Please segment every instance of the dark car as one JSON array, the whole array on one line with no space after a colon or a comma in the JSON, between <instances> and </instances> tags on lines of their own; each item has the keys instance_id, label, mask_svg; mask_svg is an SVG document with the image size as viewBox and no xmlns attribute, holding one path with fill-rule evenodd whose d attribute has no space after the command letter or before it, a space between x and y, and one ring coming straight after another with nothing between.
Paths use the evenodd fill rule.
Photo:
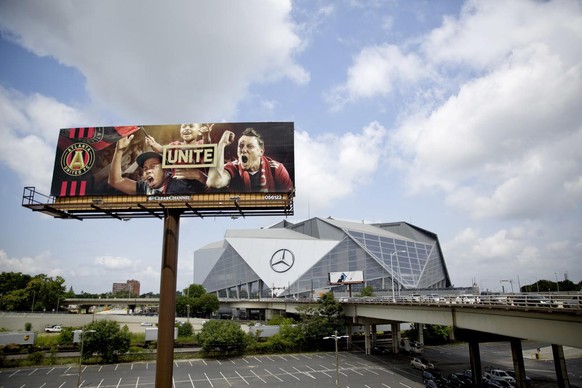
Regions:
<instances>
[{"instance_id":1,"label":"dark car","mask_svg":"<svg viewBox=\"0 0 582 388\"><path fill-rule=\"evenodd\" d=\"M462 373L453 373L448 375L448 382L449 386L453 388L468 387L472 386L472 382L471 379L466 376Z\"/></svg>"},{"instance_id":2,"label":"dark car","mask_svg":"<svg viewBox=\"0 0 582 388\"><path fill-rule=\"evenodd\" d=\"M532 382L530 377L526 376L525 378L526 382L526 384L529 388L531 386ZM507 371L507 375L508 374L513 377L517 381L515 374L513 371Z\"/></svg>"},{"instance_id":3,"label":"dark car","mask_svg":"<svg viewBox=\"0 0 582 388\"><path fill-rule=\"evenodd\" d=\"M550 299L542 295L524 293L526 294L517 295L512 298L512 302L515 306L538 307L554 307L554 305Z\"/></svg>"},{"instance_id":4,"label":"dark car","mask_svg":"<svg viewBox=\"0 0 582 388\"><path fill-rule=\"evenodd\" d=\"M565 308L571 308L578 309L582 307L582 297L579 295L574 295L567 299L562 302L562 307Z\"/></svg>"},{"instance_id":5,"label":"dark car","mask_svg":"<svg viewBox=\"0 0 582 388\"><path fill-rule=\"evenodd\" d=\"M483 378L482 383L483 388L504 388L504 386L502 384L495 380L485 378L484 376Z\"/></svg>"}]
</instances>

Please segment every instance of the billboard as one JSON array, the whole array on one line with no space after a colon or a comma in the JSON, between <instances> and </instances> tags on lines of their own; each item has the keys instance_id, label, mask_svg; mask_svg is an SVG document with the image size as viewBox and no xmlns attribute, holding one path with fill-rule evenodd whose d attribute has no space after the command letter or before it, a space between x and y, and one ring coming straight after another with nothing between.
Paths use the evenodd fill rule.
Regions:
<instances>
[{"instance_id":1,"label":"billboard","mask_svg":"<svg viewBox=\"0 0 582 388\"><path fill-rule=\"evenodd\" d=\"M96 196L105 199L109 196L147 196L159 201L175 198L195 197L199 194L222 193L289 193L294 191L294 124L290 122L249 122L245 123L192 123L168 125L148 125L70 128L60 129L50 195L57 198Z\"/></svg>"},{"instance_id":2,"label":"billboard","mask_svg":"<svg viewBox=\"0 0 582 388\"><path fill-rule=\"evenodd\" d=\"M329 272L329 280L330 284L334 284L338 285L345 284L352 284L363 283L364 281L363 271L348 271L344 272Z\"/></svg>"}]
</instances>

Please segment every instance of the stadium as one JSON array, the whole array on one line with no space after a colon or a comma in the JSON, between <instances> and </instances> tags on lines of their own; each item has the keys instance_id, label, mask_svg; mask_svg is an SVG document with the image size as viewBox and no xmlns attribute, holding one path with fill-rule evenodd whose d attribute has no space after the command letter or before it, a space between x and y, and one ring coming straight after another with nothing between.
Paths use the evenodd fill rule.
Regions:
<instances>
[{"instance_id":1,"label":"stadium","mask_svg":"<svg viewBox=\"0 0 582 388\"><path fill-rule=\"evenodd\" d=\"M449 288L451 284L438 238L436 234L405 222L367 224L326 218L313 218L297 223L283 221L268 228L237 230L227 230L224 240L211 243L194 252L194 283L203 285L208 292L216 293L219 298L258 298L281 297L309 298L322 291L347 292L358 292L362 287L371 286L375 292L386 292ZM347 285L330 283L330 273L359 272L363 272L363 282Z\"/></svg>"}]
</instances>

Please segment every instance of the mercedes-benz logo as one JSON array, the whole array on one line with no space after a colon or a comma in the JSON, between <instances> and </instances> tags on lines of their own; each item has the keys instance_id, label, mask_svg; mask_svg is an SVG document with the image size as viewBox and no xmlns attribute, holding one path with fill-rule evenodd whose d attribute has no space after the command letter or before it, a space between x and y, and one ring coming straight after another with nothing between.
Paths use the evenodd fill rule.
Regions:
<instances>
[{"instance_id":1,"label":"mercedes-benz logo","mask_svg":"<svg viewBox=\"0 0 582 388\"><path fill-rule=\"evenodd\" d=\"M295 259L294 254L290 251L286 249L280 249L275 252L272 256L270 260L270 266L272 270L276 272L281 273L288 271L294 264Z\"/></svg>"}]
</instances>

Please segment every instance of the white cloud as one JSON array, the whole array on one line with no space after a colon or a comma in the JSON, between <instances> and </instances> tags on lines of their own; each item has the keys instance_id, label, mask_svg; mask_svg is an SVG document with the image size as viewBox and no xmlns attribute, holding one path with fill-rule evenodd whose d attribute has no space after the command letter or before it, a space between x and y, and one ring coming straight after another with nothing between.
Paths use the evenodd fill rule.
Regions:
<instances>
[{"instance_id":1,"label":"white cloud","mask_svg":"<svg viewBox=\"0 0 582 388\"><path fill-rule=\"evenodd\" d=\"M97 265L109 270L130 269L135 266L134 261L128 258L123 257L107 256L101 256L95 258L94 263Z\"/></svg>"},{"instance_id":2,"label":"white cloud","mask_svg":"<svg viewBox=\"0 0 582 388\"><path fill-rule=\"evenodd\" d=\"M379 124L374 121L357 133L349 133L339 136L328 134L313 138L305 131L295 131L295 151L296 157L295 164L297 173L296 182L296 187L308 188L308 193L300 193L304 198L308 197L309 205L314 208L323 207L337 199L350 195L357 189L368 183L380 167L381 158L387 131Z\"/></svg>"},{"instance_id":3,"label":"white cloud","mask_svg":"<svg viewBox=\"0 0 582 388\"><path fill-rule=\"evenodd\" d=\"M0 128L0 161L16 172L25 186L34 185L38 191L48 194L53 170L58 128L77 126L83 119L84 115L76 109L41 95L36 94L25 96L15 91L6 89L0 86Z\"/></svg>"},{"instance_id":4,"label":"white cloud","mask_svg":"<svg viewBox=\"0 0 582 388\"><path fill-rule=\"evenodd\" d=\"M347 70L347 79L345 83L334 88L326 94L327 101L332 105L332 109L339 109L346 103L362 99L388 95L400 86L409 83L414 83L423 78L428 76L428 70L424 68L416 55L403 53L399 47L392 45L365 47L354 59L352 66Z\"/></svg>"},{"instance_id":5,"label":"white cloud","mask_svg":"<svg viewBox=\"0 0 582 388\"><path fill-rule=\"evenodd\" d=\"M415 193L435 186L447 194L447 202L477 217L535 217L558 212L568 212L579 207L580 195L572 184L579 179L582 166L578 148L582 141L582 112L577 107L582 99L582 66L579 58L571 55L568 51L577 51L582 41L582 29L578 28L577 38L556 48L541 41L538 34L521 37L504 58L496 58L487 73L459 85L459 91L440 106L426 114L422 111L405 119L392 138L400 148L403 158L398 164L407 168L409 190ZM463 36L469 36L476 18L458 20L454 30ZM579 13L564 19L550 18L558 30L563 22L570 26L570 20L582 20ZM568 29L566 36L571 36L575 29ZM448 27L456 21L448 20ZM443 46L450 42L443 40Z\"/></svg>"},{"instance_id":6,"label":"white cloud","mask_svg":"<svg viewBox=\"0 0 582 388\"><path fill-rule=\"evenodd\" d=\"M579 2L573 0L540 2L521 0L508 2L471 0L466 3L458 19L449 17L444 20L443 25L430 33L424 40L423 47L426 56L430 61L452 65L468 64L477 68L487 68L494 67L503 62L517 49L522 49L534 44L542 44L550 47L561 55L580 58L580 50L570 50L574 47L578 47L582 44L581 29L581 7Z\"/></svg>"},{"instance_id":7,"label":"white cloud","mask_svg":"<svg viewBox=\"0 0 582 388\"><path fill-rule=\"evenodd\" d=\"M267 82L284 77L302 85L309 81L309 74L292 59L301 46L301 42L290 19L291 1L247 1L239 3L222 0L209 2L173 1L171 7L156 1L82 2L55 1L50 3L23 0L18 2L2 2L0 6L0 25L25 47L38 55L51 55L60 62L78 69L87 78L87 89L95 102L110 111L123 113L128 122L174 123L195 118L202 121L218 117L230 117L235 113L237 104L252 82Z\"/></svg>"},{"instance_id":8,"label":"white cloud","mask_svg":"<svg viewBox=\"0 0 582 388\"><path fill-rule=\"evenodd\" d=\"M29 257L27 256L18 258L16 257L9 257L7 253L3 250L0 250L0 268L2 272L19 272L33 276L43 273L52 277L61 275L62 272L54 266L49 265L52 263L50 252L43 252L34 257ZM47 268L52 268L48 273Z\"/></svg>"}]
</instances>

